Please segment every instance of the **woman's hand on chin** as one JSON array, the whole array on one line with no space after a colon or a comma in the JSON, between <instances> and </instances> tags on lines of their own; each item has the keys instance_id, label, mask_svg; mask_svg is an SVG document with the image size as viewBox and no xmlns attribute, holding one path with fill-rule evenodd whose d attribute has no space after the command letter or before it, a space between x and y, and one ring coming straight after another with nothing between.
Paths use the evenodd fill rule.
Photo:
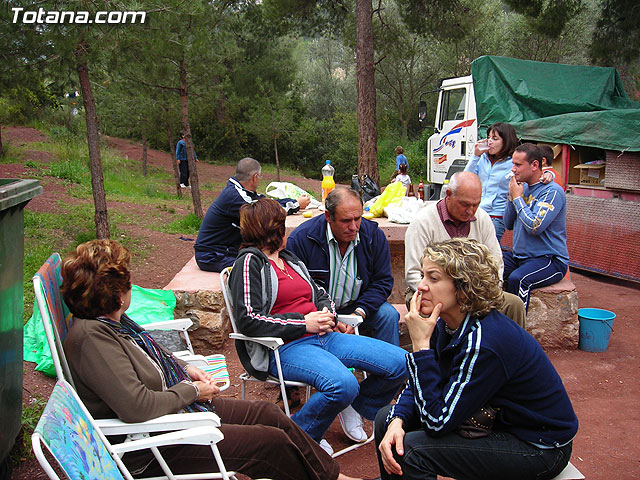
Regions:
<instances>
[{"instance_id":1,"label":"woman's hand on chin","mask_svg":"<svg viewBox=\"0 0 640 480\"><path fill-rule=\"evenodd\" d=\"M417 290L411 300L409 312L405 316L405 320L412 342L414 352L419 350L428 349L430 344L430 339L440 314L440 311L442 307L441 303L436 304L428 317L423 316L421 312L421 293Z\"/></svg>"}]
</instances>

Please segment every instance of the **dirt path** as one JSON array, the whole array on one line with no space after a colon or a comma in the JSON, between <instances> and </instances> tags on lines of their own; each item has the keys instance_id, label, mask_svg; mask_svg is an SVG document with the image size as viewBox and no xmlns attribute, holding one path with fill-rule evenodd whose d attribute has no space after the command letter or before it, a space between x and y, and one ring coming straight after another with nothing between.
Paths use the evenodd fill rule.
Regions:
<instances>
[{"instance_id":1,"label":"dirt path","mask_svg":"<svg viewBox=\"0 0 640 480\"><path fill-rule=\"evenodd\" d=\"M613 479L630 480L640 478L640 446L635 442L640 414L640 363L637 358L640 347L640 333L636 320L640 306L639 286L601 277L572 272L572 279L578 288L580 307L606 308L617 313L614 330L608 350L603 353L590 353L577 350L547 352L562 377L580 421L580 429L574 443L572 461L589 480L604 480ZM122 226L153 246L146 258L132 265L133 282L151 288L160 288L167 284L193 254L193 242L176 235L158 233L139 225ZM367 445L338 459L344 473L355 476L374 477L378 475L373 445ZM27 208L43 211L54 208L59 198L72 201L62 183L47 177L42 182L45 190L42 196L28 204ZM25 403L34 394L49 395L53 381L34 371L32 364L25 364L24 389ZM207 181L221 181L233 173L233 165L209 165L201 162L198 167L202 185ZM18 143L39 137L39 132L22 128L3 128L3 140ZM35 461L28 461L13 474L15 479L46 479ZM130 158L141 158L140 146L124 140L109 138L108 142ZM236 380L241 368L231 341L225 343L224 352L227 356L231 377ZM148 160L150 164L171 173L170 156L165 153L150 150ZM30 169L21 165L1 164L0 177L28 176ZM339 425L335 421L327 435L327 439L336 449L347 445ZM274 390L265 390L261 385L251 387L249 398L275 399L277 395ZM308 190L319 191L320 181L295 178L287 178ZM240 397L240 386L237 379L224 395ZM140 212L141 218L152 216L163 218L164 211ZM204 192L209 202L202 201L206 208L217 192ZM109 208L129 208L137 212L135 205L110 205ZM33 162L47 161L46 156L34 154ZM274 180L272 174L264 182Z\"/></svg>"}]
</instances>

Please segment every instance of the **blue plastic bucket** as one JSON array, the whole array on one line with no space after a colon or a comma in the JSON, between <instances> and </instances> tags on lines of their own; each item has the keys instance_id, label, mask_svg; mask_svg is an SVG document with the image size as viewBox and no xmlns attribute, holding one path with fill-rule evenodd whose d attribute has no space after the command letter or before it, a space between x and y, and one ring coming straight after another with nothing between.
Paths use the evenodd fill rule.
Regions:
<instances>
[{"instance_id":1,"label":"blue plastic bucket","mask_svg":"<svg viewBox=\"0 0 640 480\"><path fill-rule=\"evenodd\" d=\"M578 310L579 324L579 349L590 352L603 352L607 350L610 337L613 328L613 324L616 314L608 310L593 308L581 308Z\"/></svg>"}]
</instances>

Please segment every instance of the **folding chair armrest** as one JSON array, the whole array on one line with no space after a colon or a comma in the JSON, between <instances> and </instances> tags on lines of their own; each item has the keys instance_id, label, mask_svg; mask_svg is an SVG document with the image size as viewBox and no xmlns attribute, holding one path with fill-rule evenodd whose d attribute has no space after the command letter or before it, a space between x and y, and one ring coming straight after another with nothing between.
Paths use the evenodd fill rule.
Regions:
<instances>
[{"instance_id":1,"label":"folding chair armrest","mask_svg":"<svg viewBox=\"0 0 640 480\"><path fill-rule=\"evenodd\" d=\"M180 319L176 319L159 322L155 322L148 324L144 325L145 328L151 330L175 330L184 331L191 327L194 324L190 318L182 318Z\"/></svg>"},{"instance_id":2,"label":"folding chair armrest","mask_svg":"<svg viewBox=\"0 0 640 480\"><path fill-rule=\"evenodd\" d=\"M246 336L242 334L236 333L230 333L229 337L235 340L239 340L248 341L260 344L272 350L275 350L285 344L282 339L278 337L252 337Z\"/></svg>"},{"instance_id":3,"label":"folding chair armrest","mask_svg":"<svg viewBox=\"0 0 640 480\"><path fill-rule=\"evenodd\" d=\"M340 322L355 328L359 326L363 321L363 318L359 315L354 315L356 314L350 315L338 314L337 318L339 322Z\"/></svg>"},{"instance_id":4,"label":"folding chair armrest","mask_svg":"<svg viewBox=\"0 0 640 480\"><path fill-rule=\"evenodd\" d=\"M116 435L144 433L148 433L162 431L181 430L200 426L217 427L221 425L220 418L214 412L198 412L194 413L169 414L143 422L133 423L126 423L118 419L104 419L96 420L96 422L105 435Z\"/></svg>"},{"instance_id":5,"label":"folding chair armrest","mask_svg":"<svg viewBox=\"0 0 640 480\"><path fill-rule=\"evenodd\" d=\"M194 366L201 368L208 366L208 363L205 356L196 354L191 354L188 350L184 350L186 351L173 352L174 356Z\"/></svg>"},{"instance_id":6,"label":"folding chair armrest","mask_svg":"<svg viewBox=\"0 0 640 480\"><path fill-rule=\"evenodd\" d=\"M132 440L119 444L112 445L114 452L118 454L161 446L182 444L199 445L209 445L217 443L224 438L223 434L218 429L204 426L191 428L185 430L177 431L140 439Z\"/></svg>"}]
</instances>

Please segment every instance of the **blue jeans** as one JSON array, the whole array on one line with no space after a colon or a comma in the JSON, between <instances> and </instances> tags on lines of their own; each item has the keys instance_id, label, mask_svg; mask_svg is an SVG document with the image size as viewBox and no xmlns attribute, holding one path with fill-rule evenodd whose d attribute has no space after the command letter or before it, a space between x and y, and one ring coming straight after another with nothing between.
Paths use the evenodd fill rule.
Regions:
<instances>
[{"instance_id":1,"label":"blue jeans","mask_svg":"<svg viewBox=\"0 0 640 480\"><path fill-rule=\"evenodd\" d=\"M520 440L510 433L503 431L492 431L488 436L474 439L467 439L454 432L436 437L431 437L418 427L405 426L406 434L403 441L404 455L400 456L395 454L396 461L401 465L403 473L402 477L388 474L383 468L378 447L377 449L381 479L428 480L436 480L437 475L464 480L482 480L486 479L499 480L539 480L552 479L562 471L570 460L572 448L571 443L563 447L550 449L540 449L526 442ZM375 422L375 438L377 447L385 434L385 420L390 407L380 409Z\"/></svg>"},{"instance_id":2,"label":"blue jeans","mask_svg":"<svg viewBox=\"0 0 640 480\"><path fill-rule=\"evenodd\" d=\"M505 229L504 222L502 217L497 218L492 216L491 220L494 226L498 242L499 244L505 232Z\"/></svg>"},{"instance_id":3,"label":"blue jeans","mask_svg":"<svg viewBox=\"0 0 640 480\"><path fill-rule=\"evenodd\" d=\"M504 283L504 287L506 291L519 296L525 304L526 309L528 310L530 291L532 289L539 288L560 282L564 277L567 271L568 266L555 257L548 256L536 257L521 259L514 257L513 252L507 251L503 251L504 271L503 275Z\"/></svg>"},{"instance_id":4,"label":"blue jeans","mask_svg":"<svg viewBox=\"0 0 640 480\"><path fill-rule=\"evenodd\" d=\"M331 332L324 335L314 335L298 339L281 347L279 351L284 378L288 380L299 381L309 384L317 391L292 418L304 431L317 441L321 439L339 412L350 405L365 418L373 420L378 410L382 407L389 404L404 382L408 375L405 363L405 349L368 337ZM368 377L359 384L349 367L368 372ZM275 355L271 352L270 365L270 374L277 375Z\"/></svg>"},{"instance_id":5,"label":"blue jeans","mask_svg":"<svg viewBox=\"0 0 640 480\"><path fill-rule=\"evenodd\" d=\"M371 312L369 316L365 318L359 329L371 332L371 337L384 341L393 345L399 346L399 313L390 303L384 302L376 312ZM344 309L339 309L337 313L344 314L351 314L355 309L355 305Z\"/></svg>"}]
</instances>

